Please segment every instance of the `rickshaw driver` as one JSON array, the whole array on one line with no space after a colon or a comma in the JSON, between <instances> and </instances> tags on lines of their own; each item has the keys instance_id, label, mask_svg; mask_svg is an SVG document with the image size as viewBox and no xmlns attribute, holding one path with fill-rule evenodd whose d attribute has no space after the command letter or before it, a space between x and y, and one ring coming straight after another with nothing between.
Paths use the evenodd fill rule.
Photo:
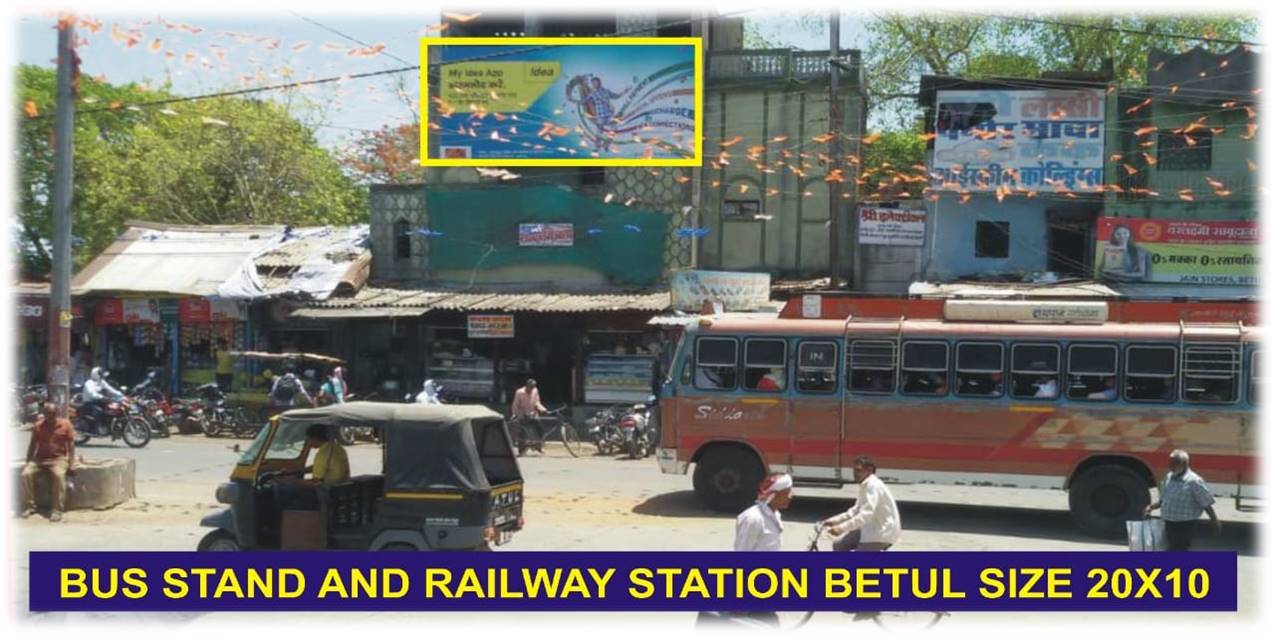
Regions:
<instances>
[{"instance_id":1,"label":"rickshaw driver","mask_svg":"<svg viewBox=\"0 0 1275 637\"><path fill-rule=\"evenodd\" d=\"M332 438L328 426L316 424L306 428L306 454L311 449L317 449L313 464L305 469L312 476L309 480L293 477L282 477L273 482L275 501L280 510L290 509L311 510L319 510L318 486L335 484L350 480L350 472L348 456L344 448Z\"/></svg>"}]
</instances>

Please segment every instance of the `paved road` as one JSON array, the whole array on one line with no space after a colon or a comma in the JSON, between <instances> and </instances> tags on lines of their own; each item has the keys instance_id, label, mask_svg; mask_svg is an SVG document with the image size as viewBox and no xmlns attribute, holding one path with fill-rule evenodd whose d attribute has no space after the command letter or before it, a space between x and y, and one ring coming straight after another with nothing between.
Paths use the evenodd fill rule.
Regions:
<instances>
[{"instance_id":1,"label":"paved road","mask_svg":"<svg viewBox=\"0 0 1275 637\"><path fill-rule=\"evenodd\" d=\"M732 545L733 519L700 508L690 488L689 476L661 475L653 459L638 460L604 457L568 458L561 449L551 449L548 456L526 458L522 463L526 481L527 527L506 547L511 550L725 550ZM238 450L250 441L179 436L155 441L142 450L127 449L122 443L84 446L85 456L134 458L137 462L137 499L109 511L72 512L62 525L37 518L15 522L19 550L190 550L204 533L198 526L199 517L217 507L212 492L228 475ZM1060 491L927 485L895 485L906 530L901 550L1126 550L1122 543L1096 540L1075 531L1066 511L1066 494ZM1218 507L1226 523L1223 537L1202 541L1202 548L1240 552L1240 617L1220 616L1222 622L1256 617L1260 559L1256 554L1258 514L1237 512L1229 500ZM852 490L799 489L793 506L786 514L785 550L804 550L811 523L848 507ZM354 474L379 472L381 460L378 446L363 442L349 449ZM1026 616L1000 614L953 617L948 622L980 621L1009 622L1026 620ZM1157 622L1164 617L1104 616L1104 621ZM42 621L99 621L106 618L43 616ZM816 616L815 625L845 621L834 613ZM26 581L26 556L18 555L19 582ZM19 586L17 607L25 610L25 593ZM674 615L666 620L684 625L685 619ZM503 617L500 621L518 622L518 617Z\"/></svg>"}]
</instances>

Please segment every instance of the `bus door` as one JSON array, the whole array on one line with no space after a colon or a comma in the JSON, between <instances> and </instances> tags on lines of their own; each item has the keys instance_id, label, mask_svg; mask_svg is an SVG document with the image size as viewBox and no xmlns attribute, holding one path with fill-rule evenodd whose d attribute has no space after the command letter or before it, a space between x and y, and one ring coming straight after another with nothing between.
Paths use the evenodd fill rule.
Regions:
<instances>
[{"instance_id":1,"label":"bus door","mask_svg":"<svg viewBox=\"0 0 1275 637\"><path fill-rule=\"evenodd\" d=\"M842 389L840 365L842 345L835 339L807 339L793 339L794 385L791 393L789 421L790 442L794 476L809 480L835 480L841 478L841 431Z\"/></svg>"}]
</instances>

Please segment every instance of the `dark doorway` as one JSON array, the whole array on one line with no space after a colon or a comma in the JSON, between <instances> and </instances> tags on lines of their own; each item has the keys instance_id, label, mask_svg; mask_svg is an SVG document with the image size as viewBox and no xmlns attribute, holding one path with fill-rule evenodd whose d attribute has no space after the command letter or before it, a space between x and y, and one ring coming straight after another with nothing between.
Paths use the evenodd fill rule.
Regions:
<instances>
[{"instance_id":1,"label":"dark doorway","mask_svg":"<svg viewBox=\"0 0 1275 637\"><path fill-rule=\"evenodd\" d=\"M1097 210L1069 210L1047 210L1048 236L1048 270L1069 278L1088 278L1092 276L1096 221L1099 214Z\"/></svg>"}]
</instances>

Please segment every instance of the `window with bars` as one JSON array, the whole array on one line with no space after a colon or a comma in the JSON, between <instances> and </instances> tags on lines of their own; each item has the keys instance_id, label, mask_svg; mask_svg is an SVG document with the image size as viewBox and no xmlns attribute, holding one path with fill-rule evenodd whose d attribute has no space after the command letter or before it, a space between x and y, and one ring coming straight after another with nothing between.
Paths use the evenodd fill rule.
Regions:
<instances>
[{"instance_id":1,"label":"window with bars","mask_svg":"<svg viewBox=\"0 0 1275 637\"><path fill-rule=\"evenodd\" d=\"M957 395L977 397L1001 397L1004 392L1003 378L1004 364L1004 345L1000 343L978 343L962 342L957 345L956 351Z\"/></svg>"},{"instance_id":2,"label":"window with bars","mask_svg":"<svg viewBox=\"0 0 1275 637\"><path fill-rule=\"evenodd\" d=\"M851 343L848 355L848 385L851 392L860 393L887 394L894 392L895 375L897 363L897 350L895 341L883 340L858 340Z\"/></svg>"},{"instance_id":3,"label":"window with bars","mask_svg":"<svg viewBox=\"0 0 1275 637\"><path fill-rule=\"evenodd\" d=\"M1093 401L1111 401L1118 398L1117 365L1119 349L1116 345L1102 344L1092 345L1073 345L1068 348L1068 375L1067 397L1072 400Z\"/></svg>"},{"instance_id":4,"label":"window with bars","mask_svg":"<svg viewBox=\"0 0 1275 637\"><path fill-rule=\"evenodd\" d=\"M738 342L731 338L698 338L696 345L696 352L694 386L699 389L720 390L735 389L737 382L738 356Z\"/></svg>"},{"instance_id":5,"label":"window with bars","mask_svg":"<svg viewBox=\"0 0 1275 637\"><path fill-rule=\"evenodd\" d=\"M1177 348L1172 346L1132 345L1126 348L1125 363L1125 385L1124 392L1126 400L1138 402L1173 402L1176 398L1175 382L1177 375Z\"/></svg>"},{"instance_id":6,"label":"window with bars","mask_svg":"<svg viewBox=\"0 0 1275 637\"><path fill-rule=\"evenodd\" d=\"M816 393L830 393L836 391L837 344L832 342L801 342L798 347L797 372L798 379L797 384L798 391Z\"/></svg>"},{"instance_id":7,"label":"window with bars","mask_svg":"<svg viewBox=\"0 0 1275 637\"><path fill-rule=\"evenodd\" d=\"M1011 374L1012 396L1016 398L1043 399L1056 399L1059 394L1060 346L1055 344L1014 344L1011 353Z\"/></svg>"},{"instance_id":8,"label":"window with bars","mask_svg":"<svg viewBox=\"0 0 1275 637\"><path fill-rule=\"evenodd\" d=\"M1156 169L1160 171L1186 171L1207 170L1212 167L1212 131L1207 128L1187 133L1160 132L1158 136Z\"/></svg>"},{"instance_id":9,"label":"window with bars","mask_svg":"<svg viewBox=\"0 0 1275 637\"><path fill-rule=\"evenodd\" d=\"M907 342L903 344L901 374L901 393L911 395L943 396L948 394L948 361L949 345L944 342Z\"/></svg>"},{"instance_id":10,"label":"window with bars","mask_svg":"<svg viewBox=\"0 0 1275 637\"><path fill-rule=\"evenodd\" d=\"M1186 346L1183 355L1183 401L1193 403L1235 403L1238 399L1240 368L1240 353L1236 348L1216 346Z\"/></svg>"}]
</instances>

